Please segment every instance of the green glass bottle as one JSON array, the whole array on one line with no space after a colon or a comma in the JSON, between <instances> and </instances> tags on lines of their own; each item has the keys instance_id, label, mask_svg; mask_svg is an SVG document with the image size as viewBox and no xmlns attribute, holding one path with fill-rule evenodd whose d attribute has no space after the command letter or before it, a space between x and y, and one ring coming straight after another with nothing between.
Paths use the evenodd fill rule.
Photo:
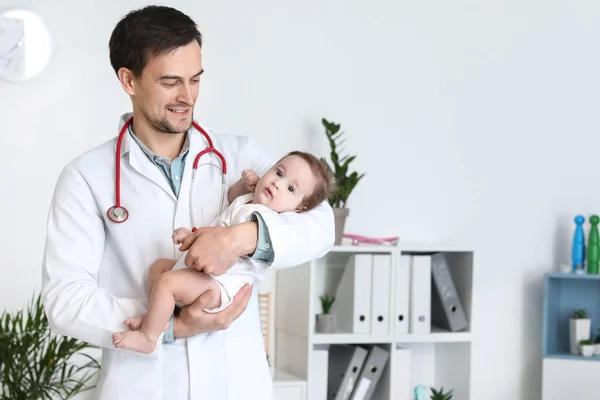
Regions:
<instances>
[{"instance_id":1,"label":"green glass bottle","mask_svg":"<svg viewBox=\"0 0 600 400\"><path fill-rule=\"evenodd\" d=\"M598 223L600 222L600 218L596 215L592 215L589 220L591 224L589 236L588 246L587 263L587 270L588 274L599 274L600 241L598 229Z\"/></svg>"}]
</instances>

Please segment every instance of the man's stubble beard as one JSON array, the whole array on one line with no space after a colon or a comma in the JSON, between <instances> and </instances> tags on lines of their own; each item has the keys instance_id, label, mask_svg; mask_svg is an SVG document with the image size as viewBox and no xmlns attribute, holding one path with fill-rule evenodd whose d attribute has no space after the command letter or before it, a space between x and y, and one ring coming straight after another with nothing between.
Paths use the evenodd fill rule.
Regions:
<instances>
[{"instance_id":1,"label":"man's stubble beard","mask_svg":"<svg viewBox=\"0 0 600 400\"><path fill-rule=\"evenodd\" d=\"M151 126L156 130L163 133L172 134L178 134L186 132L191 128L193 119L193 107L191 110L191 119L188 125L183 130L175 128L169 121L165 116L158 120L151 117L147 111L144 108L140 107L140 110L142 114Z\"/></svg>"}]
</instances>

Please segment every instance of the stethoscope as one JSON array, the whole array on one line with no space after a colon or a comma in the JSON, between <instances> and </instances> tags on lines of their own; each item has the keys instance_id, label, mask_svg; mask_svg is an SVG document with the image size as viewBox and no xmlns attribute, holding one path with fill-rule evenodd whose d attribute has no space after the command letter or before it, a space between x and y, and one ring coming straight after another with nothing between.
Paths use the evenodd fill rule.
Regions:
<instances>
[{"instance_id":1,"label":"stethoscope","mask_svg":"<svg viewBox=\"0 0 600 400\"><path fill-rule=\"evenodd\" d=\"M197 154L193 165L192 180L190 188L190 214L193 228L197 226L194 217L195 216L193 206L194 205L193 190L198 163L202 156L212 152L221 160L221 166L220 170L222 178L221 195L219 207L217 215L220 214L224 200L227 168L225 158L214 146L212 140L205 130L194 121L192 121L193 127L199 131L208 142L208 147ZM123 126L119 134L116 147L115 166L116 175L115 178L115 205L107 210L107 216L112 222L119 223L125 222L129 216L129 212L125 207L121 205L120 198L120 162L121 144L125 133L130 125L134 121L132 116ZM212 163L208 164L218 168L220 167Z\"/></svg>"}]
</instances>

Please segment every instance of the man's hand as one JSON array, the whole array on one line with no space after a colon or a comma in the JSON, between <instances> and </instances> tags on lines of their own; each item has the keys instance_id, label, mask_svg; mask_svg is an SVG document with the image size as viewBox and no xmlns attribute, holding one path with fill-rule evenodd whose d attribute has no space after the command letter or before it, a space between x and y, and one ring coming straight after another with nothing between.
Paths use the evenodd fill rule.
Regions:
<instances>
[{"instance_id":1,"label":"man's hand","mask_svg":"<svg viewBox=\"0 0 600 400\"><path fill-rule=\"evenodd\" d=\"M175 317L174 322L174 334L175 338L185 338L204 333L227 329L233 321L239 317L245 310L249 301L252 291L252 287L246 283L234 297L231 305L224 310L217 313L208 313L204 311L214 296L218 296L221 294L208 291L202 294L195 302L188 306L181 309L179 316Z\"/></svg>"},{"instance_id":2,"label":"man's hand","mask_svg":"<svg viewBox=\"0 0 600 400\"><path fill-rule=\"evenodd\" d=\"M180 249L182 252L188 250L185 261L186 266L203 272L207 274L220 275L226 272L236 261L241 256L251 254L255 251L258 235L258 227L256 222L245 222L247 223L237 224L231 227L205 227L197 229L193 234L185 238Z\"/></svg>"}]
</instances>

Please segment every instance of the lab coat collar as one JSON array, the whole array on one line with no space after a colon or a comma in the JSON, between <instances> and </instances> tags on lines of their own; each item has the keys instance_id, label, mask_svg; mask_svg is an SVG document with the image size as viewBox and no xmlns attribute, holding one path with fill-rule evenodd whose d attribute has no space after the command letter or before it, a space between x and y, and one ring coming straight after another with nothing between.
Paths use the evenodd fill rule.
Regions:
<instances>
[{"instance_id":1,"label":"lab coat collar","mask_svg":"<svg viewBox=\"0 0 600 400\"><path fill-rule=\"evenodd\" d=\"M152 181L164 190L171 196L173 200L178 201L169 184L163 175L155 165L149 160L144 152L129 134L125 134L122 141L120 150L121 157L126 156L130 166ZM180 189L180 193L185 193L188 188L189 178L196 154L209 145L206 139L198 132L194 132L188 135L189 145L189 154L187 155L185 165L184 180ZM120 119L118 129L119 134L125 124L133 115L132 113L124 113ZM207 156L200 158L199 165L207 163L210 158ZM215 146L218 146L214 138ZM194 127L190 128L195 131Z\"/></svg>"}]
</instances>

